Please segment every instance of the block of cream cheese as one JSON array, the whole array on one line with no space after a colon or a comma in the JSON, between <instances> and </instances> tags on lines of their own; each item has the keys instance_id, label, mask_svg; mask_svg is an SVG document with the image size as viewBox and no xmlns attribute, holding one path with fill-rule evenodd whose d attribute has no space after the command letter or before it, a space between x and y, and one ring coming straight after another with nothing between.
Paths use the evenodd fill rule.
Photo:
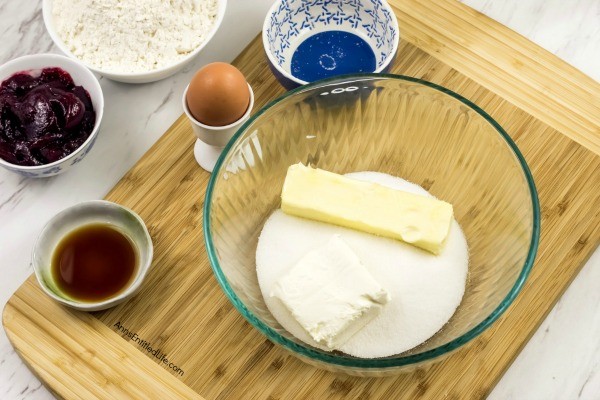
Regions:
<instances>
[{"instance_id":1,"label":"block of cream cheese","mask_svg":"<svg viewBox=\"0 0 600 400\"><path fill-rule=\"evenodd\" d=\"M389 294L372 276L368 270L360 261L358 257L338 235L334 235L327 244L308 253L285 275L275 283L270 295L280 299L293 316L315 341L331 349L336 349L345 342L378 315L382 308L390 299Z\"/></svg>"},{"instance_id":2,"label":"block of cream cheese","mask_svg":"<svg viewBox=\"0 0 600 400\"><path fill-rule=\"evenodd\" d=\"M448 235L453 218L453 206L446 202L389 188L378 184L359 181L330 172L305 166L301 164L296 164L289 167L282 191L282 211L288 214L346 227L407 242L435 254L439 254Z\"/></svg>"}]
</instances>

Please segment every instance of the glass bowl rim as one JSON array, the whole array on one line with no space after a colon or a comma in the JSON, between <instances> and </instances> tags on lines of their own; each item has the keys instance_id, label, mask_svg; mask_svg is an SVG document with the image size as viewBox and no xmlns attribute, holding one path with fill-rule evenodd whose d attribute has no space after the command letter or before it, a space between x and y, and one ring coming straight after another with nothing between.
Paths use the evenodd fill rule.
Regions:
<instances>
[{"instance_id":1,"label":"glass bowl rim","mask_svg":"<svg viewBox=\"0 0 600 400\"><path fill-rule=\"evenodd\" d=\"M455 92L442 86L425 80L404 75L373 73L363 73L338 76L308 84L289 91L265 105L241 126L225 147L212 172L206 191L203 212L203 221L204 239L207 253L214 275L232 304L244 318L270 340L301 356L336 366L369 369L379 369L405 366L420 363L437 358L453 351L477 337L502 315L512 303L522 288L532 268L539 244L540 226L540 205L532 174L522 154L512 139L494 119L476 104ZM237 296L229 284L220 266L212 238L210 223L211 201L217 177L226 157L249 126L269 109L291 96L326 85L368 80L387 80L385 79L401 80L420 84L434 89L458 100L479 114L492 125L504 140L517 159L525 176L530 193L533 215L531 238L528 253L520 273L510 291L492 313L477 325L462 335L445 344L424 352L410 355L384 358L364 359L330 353L296 343L280 334L254 315Z\"/></svg>"}]
</instances>

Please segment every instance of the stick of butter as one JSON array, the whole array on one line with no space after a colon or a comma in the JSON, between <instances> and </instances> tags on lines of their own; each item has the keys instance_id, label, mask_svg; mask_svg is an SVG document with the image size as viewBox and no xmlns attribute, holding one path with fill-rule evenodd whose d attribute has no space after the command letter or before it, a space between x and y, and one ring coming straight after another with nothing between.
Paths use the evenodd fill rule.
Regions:
<instances>
[{"instance_id":1,"label":"stick of butter","mask_svg":"<svg viewBox=\"0 0 600 400\"><path fill-rule=\"evenodd\" d=\"M382 308L390 299L389 295L372 276L356 255L338 235L334 235L324 247L318 248L306 254L288 273L275 283L270 295L280 299L292 315L314 340L330 349L337 349L380 313Z\"/></svg>"},{"instance_id":2,"label":"stick of butter","mask_svg":"<svg viewBox=\"0 0 600 400\"><path fill-rule=\"evenodd\" d=\"M378 184L359 181L330 172L305 166L301 164L296 164L289 167L282 191L282 211L288 214L350 228L403 241L424 249L434 254L439 254L448 235L453 218L453 209L451 204L436 199L392 189Z\"/></svg>"}]
</instances>

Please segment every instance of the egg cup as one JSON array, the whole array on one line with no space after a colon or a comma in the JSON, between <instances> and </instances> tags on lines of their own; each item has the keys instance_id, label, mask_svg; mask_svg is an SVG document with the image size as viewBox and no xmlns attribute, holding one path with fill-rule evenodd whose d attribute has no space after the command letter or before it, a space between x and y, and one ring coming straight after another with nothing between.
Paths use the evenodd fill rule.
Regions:
<instances>
[{"instance_id":1,"label":"egg cup","mask_svg":"<svg viewBox=\"0 0 600 400\"><path fill-rule=\"evenodd\" d=\"M182 99L182 103L184 111L191 123L193 131L197 138L194 148L194 155L197 162L202 168L208 172L212 172L215 165L225 146L244 122L248 121L254 105L254 94L250 85L248 85L250 96L249 106L243 116L236 121L228 125L222 126L210 126L202 123L194 118L189 109L187 103L186 98L189 86L189 84L184 91Z\"/></svg>"}]
</instances>

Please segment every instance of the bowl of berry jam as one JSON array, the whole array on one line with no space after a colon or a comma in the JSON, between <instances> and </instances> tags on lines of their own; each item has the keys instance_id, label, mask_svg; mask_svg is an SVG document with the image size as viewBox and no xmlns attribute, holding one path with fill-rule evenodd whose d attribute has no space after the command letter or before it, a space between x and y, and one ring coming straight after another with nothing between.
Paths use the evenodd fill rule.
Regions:
<instances>
[{"instance_id":1,"label":"bowl of berry jam","mask_svg":"<svg viewBox=\"0 0 600 400\"><path fill-rule=\"evenodd\" d=\"M104 103L102 91L98 81L88 69L78 62L63 56L51 54L38 54L18 58L8 62L0 67L0 165L9 170L27 177L48 177L62 173L82 160L92 147L96 139L103 113Z\"/></svg>"},{"instance_id":2,"label":"bowl of berry jam","mask_svg":"<svg viewBox=\"0 0 600 400\"><path fill-rule=\"evenodd\" d=\"M278 80L285 88L290 89L319 80L347 74L388 72L397 52L400 36L397 20L393 11L386 0L351 1L343 0L332 0L325 2L308 2L304 0L276 0L264 20L262 34L263 44L270 68Z\"/></svg>"}]
</instances>

